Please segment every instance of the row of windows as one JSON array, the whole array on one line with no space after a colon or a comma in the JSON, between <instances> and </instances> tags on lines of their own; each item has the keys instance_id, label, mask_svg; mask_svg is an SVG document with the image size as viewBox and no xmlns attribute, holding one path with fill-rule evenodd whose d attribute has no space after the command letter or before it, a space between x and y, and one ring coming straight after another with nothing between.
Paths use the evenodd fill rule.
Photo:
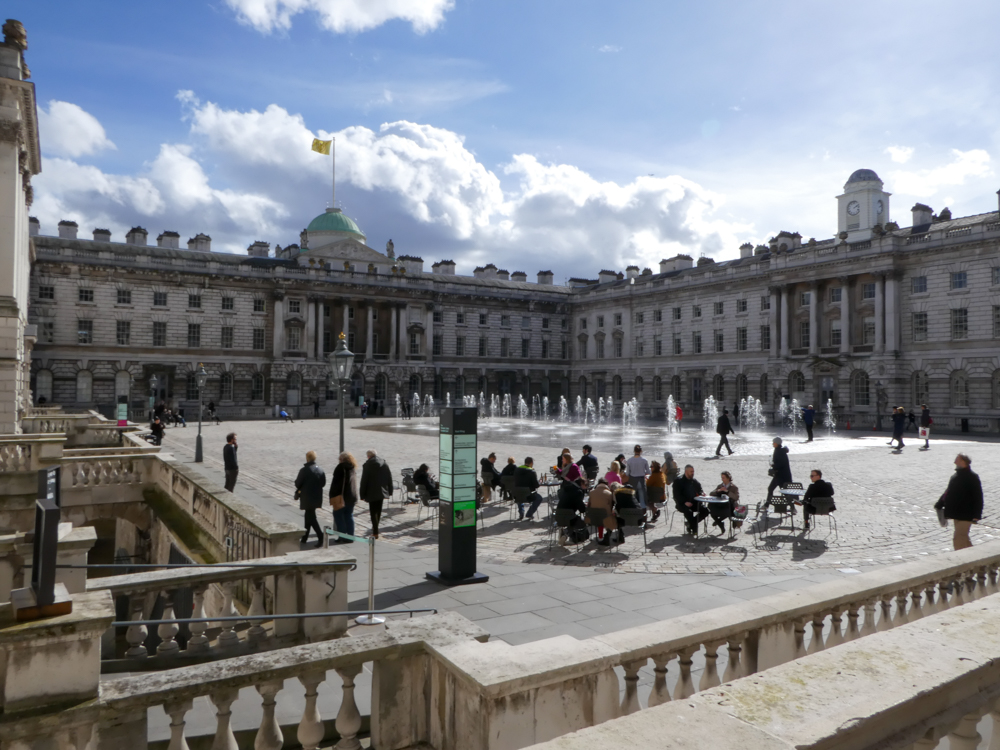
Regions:
<instances>
[{"instance_id":1,"label":"row of windows","mask_svg":"<svg viewBox=\"0 0 1000 750\"><path fill-rule=\"evenodd\" d=\"M409 344L409 354L414 355L420 355L420 333L411 333ZM500 356L504 358L513 356L510 339L503 336L500 340ZM455 356L466 356L466 339L462 336L455 338ZM531 354L531 348L532 338L522 338L520 352L521 358L529 358ZM432 340L432 351L434 356L443 356L443 342L441 337L435 335ZM483 357L488 356L488 345L489 339L485 337L478 337L478 356ZM543 339L541 343L541 358L547 359L552 356L551 342ZM562 359L568 359L568 342L562 340L559 344Z\"/></svg>"},{"instance_id":2,"label":"row of windows","mask_svg":"<svg viewBox=\"0 0 1000 750\"><path fill-rule=\"evenodd\" d=\"M116 289L116 304L128 306L133 304L132 290L124 289ZM91 303L95 302L94 289L81 287L78 290L78 302L85 303ZM55 300L55 287L51 285L39 285L38 290L38 299ZM153 291L153 307L168 307L168 292ZM202 294L188 294L187 309L202 309ZM228 311L235 310L235 298L231 296L222 296L221 301L221 310ZM253 312L266 312L266 299L253 299ZM291 301L290 304L300 305L299 301ZM289 311L298 312L298 308L291 310L291 306Z\"/></svg>"},{"instance_id":3,"label":"row of windows","mask_svg":"<svg viewBox=\"0 0 1000 750\"><path fill-rule=\"evenodd\" d=\"M445 321L445 315L443 311L435 310L433 313L433 322L437 324L443 324ZM466 325L466 314L463 312L455 312L455 325ZM511 316L508 314L500 314L500 327L511 327ZM529 316L521 316L521 329L530 329L532 326L532 318ZM484 326L488 325L489 317L488 313L478 313L479 326ZM550 329L550 319L547 317L541 317L541 328L546 330ZM567 320L561 319L561 328L565 330L567 326Z\"/></svg>"},{"instance_id":4,"label":"row of windows","mask_svg":"<svg viewBox=\"0 0 1000 750\"><path fill-rule=\"evenodd\" d=\"M961 340L968 339L970 331L969 322L969 312L967 308L957 308L949 311L950 315L949 326L951 340ZM912 316L912 341L917 342L928 341L929 325L928 312L914 312ZM992 338L1000 338L1000 306L992 306Z\"/></svg>"},{"instance_id":5,"label":"row of windows","mask_svg":"<svg viewBox=\"0 0 1000 750\"><path fill-rule=\"evenodd\" d=\"M77 322L77 343L81 345L90 345L94 343L94 320L80 318ZM116 344L120 346L132 346L132 322L118 320L116 324ZM152 325L152 347L167 347L167 323L154 321ZM199 349L202 345L202 324L187 324L187 347ZM230 326L221 326L220 345L224 350L234 348L234 328ZM257 350L265 350L265 329L255 328L252 334L252 349ZM42 322L40 333L43 343L54 343L54 322Z\"/></svg>"},{"instance_id":6,"label":"row of windows","mask_svg":"<svg viewBox=\"0 0 1000 750\"><path fill-rule=\"evenodd\" d=\"M969 280L967 271L957 271L949 273L949 285L951 290L956 290L967 289ZM926 293L928 290L927 275L915 276L911 278L911 293L916 294ZM991 267L991 285L996 286L1000 285L1000 267Z\"/></svg>"}]
</instances>

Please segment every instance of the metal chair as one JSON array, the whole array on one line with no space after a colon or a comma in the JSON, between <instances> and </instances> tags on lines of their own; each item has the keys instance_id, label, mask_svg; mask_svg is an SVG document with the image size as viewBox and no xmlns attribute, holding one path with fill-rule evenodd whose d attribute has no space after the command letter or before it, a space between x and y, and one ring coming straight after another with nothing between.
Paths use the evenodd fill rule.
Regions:
<instances>
[{"instance_id":1,"label":"metal chair","mask_svg":"<svg viewBox=\"0 0 1000 750\"><path fill-rule=\"evenodd\" d=\"M829 529L832 531L834 538L839 538L836 519L833 514L835 510L834 498L813 498L809 501L811 506L810 511L810 518L812 523L815 524L815 517L826 517ZM810 528L806 533L812 533Z\"/></svg>"},{"instance_id":2,"label":"metal chair","mask_svg":"<svg viewBox=\"0 0 1000 750\"><path fill-rule=\"evenodd\" d=\"M622 508L617 510L617 514L621 521L623 526L636 526L642 529L644 541L644 549L647 548L645 521L645 511L641 509L626 508ZM623 532L622 537L625 537Z\"/></svg>"},{"instance_id":3,"label":"metal chair","mask_svg":"<svg viewBox=\"0 0 1000 750\"><path fill-rule=\"evenodd\" d=\"M419 524L421 520L421 516L424 508L427 508L427 519L433 518L436 510L439 512L439 506L431 504L433 499L430 495L429 490L423 485L416 485L415 490L418 500L418 516L417 523Z\"/></svg>"},{"instance_id":4,"label":"metal chair","mask_svg":"<svg viewBox=\"0 0 1000 750\"><path fill-rule=\"evenodd\" d=\"M655 510L659 510L662 515L663 508L658 506L665 505L666 499L666 493L665 488L657 487L647 487L647 506Z\"/></svg>"},{"instance_id":5,"label":"metal chair","mask_svg":"<svg viewBox=\"0 0 1000 750\"><path fill-rule=\"evenodd\" d=\"M601 508L588 508L585 514L585 520L588 526L594 529L594 533L596 537L598 527L603 527L608 517L608 510ZM610 534L609 530L605 528L605 534Z\"/></svg>"},{"instance_id":6,"label":"metal chair","mask_svg":"<svg viewBox=\"0 0 1000 750\"><path fill-rule=\"evenodd\" d=\"M419 497L418 488L413 479L412 472L411 473L402 475L401 480L402 485L405 490L404 503L414 502L418 502L420 498Z\"/></svg>"},{"instance_id":7,"label":"metal chair","mask_svg":"<svg viewBox=\"0 0 1000 750\"><path fill-rule=\"evenodd\" d=\"M569 530L569 526L577 516L576 511L572 509L557 509L555 511L555 521L552 528L557 532L561 529ZM576 542L577 550L579 550L579 543ZM550 542L550 550L552 545ZM568 537L568 533L565 535Z\"/></svg>"},{"instance_id":8,"label":"metal chair","mask_svg":"<svg viewBox=\"0 0 1000 750\"><path fill-rule=\"evenodd\" d=\"M506 499L509 500L513 498L514 484L514 479L513 475L509 475L505 476L501 476L501 486L502 492Z\"/></svg>"},{"instance_id":9,"label":"metal chair","mask_svg":"<svg viewBox=\"0 0 1000 750\"><path fill-rule=\"evenodd\" d=\"M514 512L518 507L518 503L522 504L522 505L528 502L528 498L532 491L526 487L513 487L513 496L509 504L510 508L509 517L509 521L512 517Z\"/></svg>"}]
</instances>

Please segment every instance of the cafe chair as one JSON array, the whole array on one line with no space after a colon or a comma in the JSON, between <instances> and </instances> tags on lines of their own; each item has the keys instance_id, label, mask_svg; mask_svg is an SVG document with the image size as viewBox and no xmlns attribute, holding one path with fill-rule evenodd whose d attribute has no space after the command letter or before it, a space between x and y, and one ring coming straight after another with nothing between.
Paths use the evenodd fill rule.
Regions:
<instances>
[{"instance_id":1,"label":"cafe chair","mask_svg":"<svg viewBox=\"0 0 1000 750\"><path fill-rule=\"evenodd\" d=\"M509 505L509 520L513 520L513 515L517 510L517 504L520 503L523 505L528 503L528 498L531 492L528 487L513 487L513 496Z\"/></svg>"},{"instance_id":2,"label":"cafe chair","mask_svg":"<svg viewBox=\"0 0 1000 750\"><path fill-rule=\"evenodd\" d=\"M501 477L501 486L503 499L510 500L513 498L514 490L514 477L511 475Z\"/></svg>"},{"instance_id":3,"label":"cafe chair","mask_svg":"<svg viewBox=\"0 0 1000 750\"><path fill-rule=\"evenodd\" d=\"M409 474L405 468L401 478L402 486L405 492L404 503L418 503L420 500L418 488L413 479L412 470L409 470Z\"/></svg>"},{"instance_id":4,"label":"cafe chair","mask_svg":"<svg viewBox=\"0 0 1000 750\"><path fill-rule=\"evenodd\" d=\"M428 490L425 486L419 484L415 489L418 505L418 516L417 523L421 523L421 516L426 510L426 516L429 520L439 513L439 505L432 505L432 499Z\"/></svg>"},{"instance_id":5,"label":"cafe chair","mask_svg":"<svg viewBox=\"0 0 1000 750\"><path fill-rule=\"evenodd\" d=\"M559 531L565 531L568 538L569 526L577 516L575 510L571 509L557 509L555 511L555 520L552 526L552 536L550 539L550 550L554 543L555 539ZM579 549L579 543L576 548Z\"/></svg>"},{"instance_id":6,"label":"cafe chair","mask_svg":"<svg viewBox=\"0 0 1000 750\"><path fill-rule=\"evenodd\" d=\"M821 498L811 498L810 503L811 507L810 516L811 529L805 533L810 534L817 524L816 517L825 517L827 521L828 527L835 539L839 538L838 534L836 518L834 515L835 509L834 498L819 497Z\"/></svg>"},{"instance_id":7,"label":"cafe chair","mask_svg":"<svg viewBox=\"0 0 1000 750\"><path fill-rule=\"evenodd\" d=\"M601 508L590 508L586 511L585 518L587 525L593 529L593 533L596 539L598 527L604 527L604 523L608 516L608 510ZM611 533L605 527L605 534Z\"/></svg>"},{"instance_id":8,"label":"cafe chair","mask_svg":"<svg viewBox=\"0 0 1000 750\"><path fill-rule=\"evenodd\" d=\"M623 508L617 510L617 514L622 522L621 526L635 526L642 529L644 541L644 550L647 546L645 523L645 511L641 509Z\"/></svg>"}]
</instances>

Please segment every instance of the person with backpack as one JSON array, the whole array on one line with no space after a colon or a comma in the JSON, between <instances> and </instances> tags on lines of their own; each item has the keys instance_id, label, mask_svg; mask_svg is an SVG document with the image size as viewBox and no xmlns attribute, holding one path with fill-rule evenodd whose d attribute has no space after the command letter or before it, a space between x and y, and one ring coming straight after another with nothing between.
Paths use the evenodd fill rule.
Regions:
<instances>
[{"instance_id":1,"label":"person with backpack","mask_svg":"<svg viewBox=\"0 0 1000 750\"><path fill-rule=\"evenodd\" d=\"M379 539L379 524L385 500L391 497L393 489L391 471L384 459L378 456L375 449L369 449L367 453L367 460L363 466L359 490L360 498L369 504L370 516L372 529L371 533L374 538Z\"/></svg>"}]
</instances>

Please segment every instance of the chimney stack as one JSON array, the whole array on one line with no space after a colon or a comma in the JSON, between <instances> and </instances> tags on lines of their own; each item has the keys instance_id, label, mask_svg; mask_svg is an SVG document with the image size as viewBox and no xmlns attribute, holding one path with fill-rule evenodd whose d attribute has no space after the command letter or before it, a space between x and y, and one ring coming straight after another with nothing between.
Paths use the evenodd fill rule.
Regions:
<instances>
[{"instance_id":1,"label":"chimney stack","mask_svg":"<svg viewBox=\"0 0 1000 750\"><path fill-rule=\"evenodd\" d=\"M247 252L250 257L265 258L269 256L270 248L269 243L261 241L256 241L249 246Z\"/></svg>"},{"instance_id":2,"label":"chimney stack","mask_svg":"<svg viewBox=\"0 0 1000 750\"><path fill-rule=\"evenodd\" d=\"M626 270L626 277L629 279L633 279L639 275L640 271L639 267L635 265L629 265Z\"/></svg>"},{"instance_id":3,"label":"chimney stack","mask_svg":"<svg viewBox=\"0 0 1000 750\"><path fill-rule=\"evenodd\" d=\"M432 265L432 272L437 274L448 275L455 275L455 271L456 265L454 261L450 260L442 260Z\"/></svg>"},{"instance_id":4,"label":"chimney stack","mask_svg":"<svg viewBox=\"0 0 1000 750\"><path fill-rule=\"evenodd\" d=\"M745 258L752 257L754 248L751 243L745 243L740 246L740 257Z\"/></svg>"},{"instance_id":5,"label":"chimney stack","mask_svg":"<svg viewBox=\"0 0 1000 750\"><path fill-rule=\"evenodd\" d=\"M497 278L501 280L510 281L510 276L509 272L505 269L499 269L496 274Z\"/></svg>"},{"instance_id":6,"label":"chimney stack","mask_svg":"<svg viewBox=\"0 0 1000 750\"><path fill-rule=\"evenodd\" d=\"M510 277L512 281L525 283L528 275L524 272L520 271L516 271L511 273Z\"/></svg>"},{"instance_id":7,"label":"chimney stack","mask_svg":"<svg viewBox=\"0 0 1000 750\"><path fill-rule=\"evenodd\" d=\"M35 217L29 217L29 236L38 236L40 233L40 224L39 220Z\"/></svg>"},{"instance_id":8,"label":"chimney stack","mask_svg":"<svg viewBox=\"0 0 1000 750\"><path fill-rule=\"evenodd\" d=\"M537 272L537 283L543 285L553 285L553 272L549 270L545 270Z\"/></svg>"},{"instance_id":9,"label":"chimney stack","mask_svg":"<svg viewBox=\"0 0 1000 750\"><path fill-rule=\"evenodd\" d=\"M611 270L603 269L598 273L598 283L600 284L609 283L613 281L617 280L617 273Z\"/></svg>"},{"instance_id":10,"label":"chimney stack","mask_svg":"<svg viewBox=\"0 0 1000 750\"><path fill-rule=\"evenodd\" d=\"M78 225L76 222L67 220L61 220L58 224L58 230L59 238L66 239L77 239Z\"/></svg>"},{"instance_id":11,"label":"chimney stack","mask_svg":"<svg viewBox=\"0 0 1000 750\"><path fill-rule=\"evenodd\" d=\"M195 237L191 238L187 241L187 246L188 250L210 252L211 250L211 237L203 233L199 233Z\"/></svg>"},{"instance_id":12,"label":"chimney stack","mask_svg":"<svg viewBox=\"0 0 1000 750\"><path fill-rule=\"evenodd\" d=\"M148 234L146 230L140 226L131 228L126 237L126 243L131 245L142 246L146 246Z\"/></svg>"},{"instance_id":13,"label":"chimney stack","mask_svg":"<svg viewBox=\"0 0 1000 750\"><path fill-rule=\"evenodd\" d=\"M93 240L97 242L111 242L111 232L107 229L95 228L93 231Z\"/></svg>"},{"instance_id":14,"label":"chimney stack","mask_svg":"<svg viewBox=\"0 0 1000 750\"><path fill-rule=\"evenodd\" d=\"M157 237L157 246L162 248L179 249L179 241L180 235L176 232L167 230Z\"/></svg>"},{"instance_id":15,"label":"chimney stack","mask_svg":"<svg viewBox=\"0 0 1000 750\"><path fill-rule=\"evenodd\" d=\"M914 228L931 224L933 219L933 209L925 204L917 203L911 208L912 216L912 225Z\"/></svg>"}]
</instances>

